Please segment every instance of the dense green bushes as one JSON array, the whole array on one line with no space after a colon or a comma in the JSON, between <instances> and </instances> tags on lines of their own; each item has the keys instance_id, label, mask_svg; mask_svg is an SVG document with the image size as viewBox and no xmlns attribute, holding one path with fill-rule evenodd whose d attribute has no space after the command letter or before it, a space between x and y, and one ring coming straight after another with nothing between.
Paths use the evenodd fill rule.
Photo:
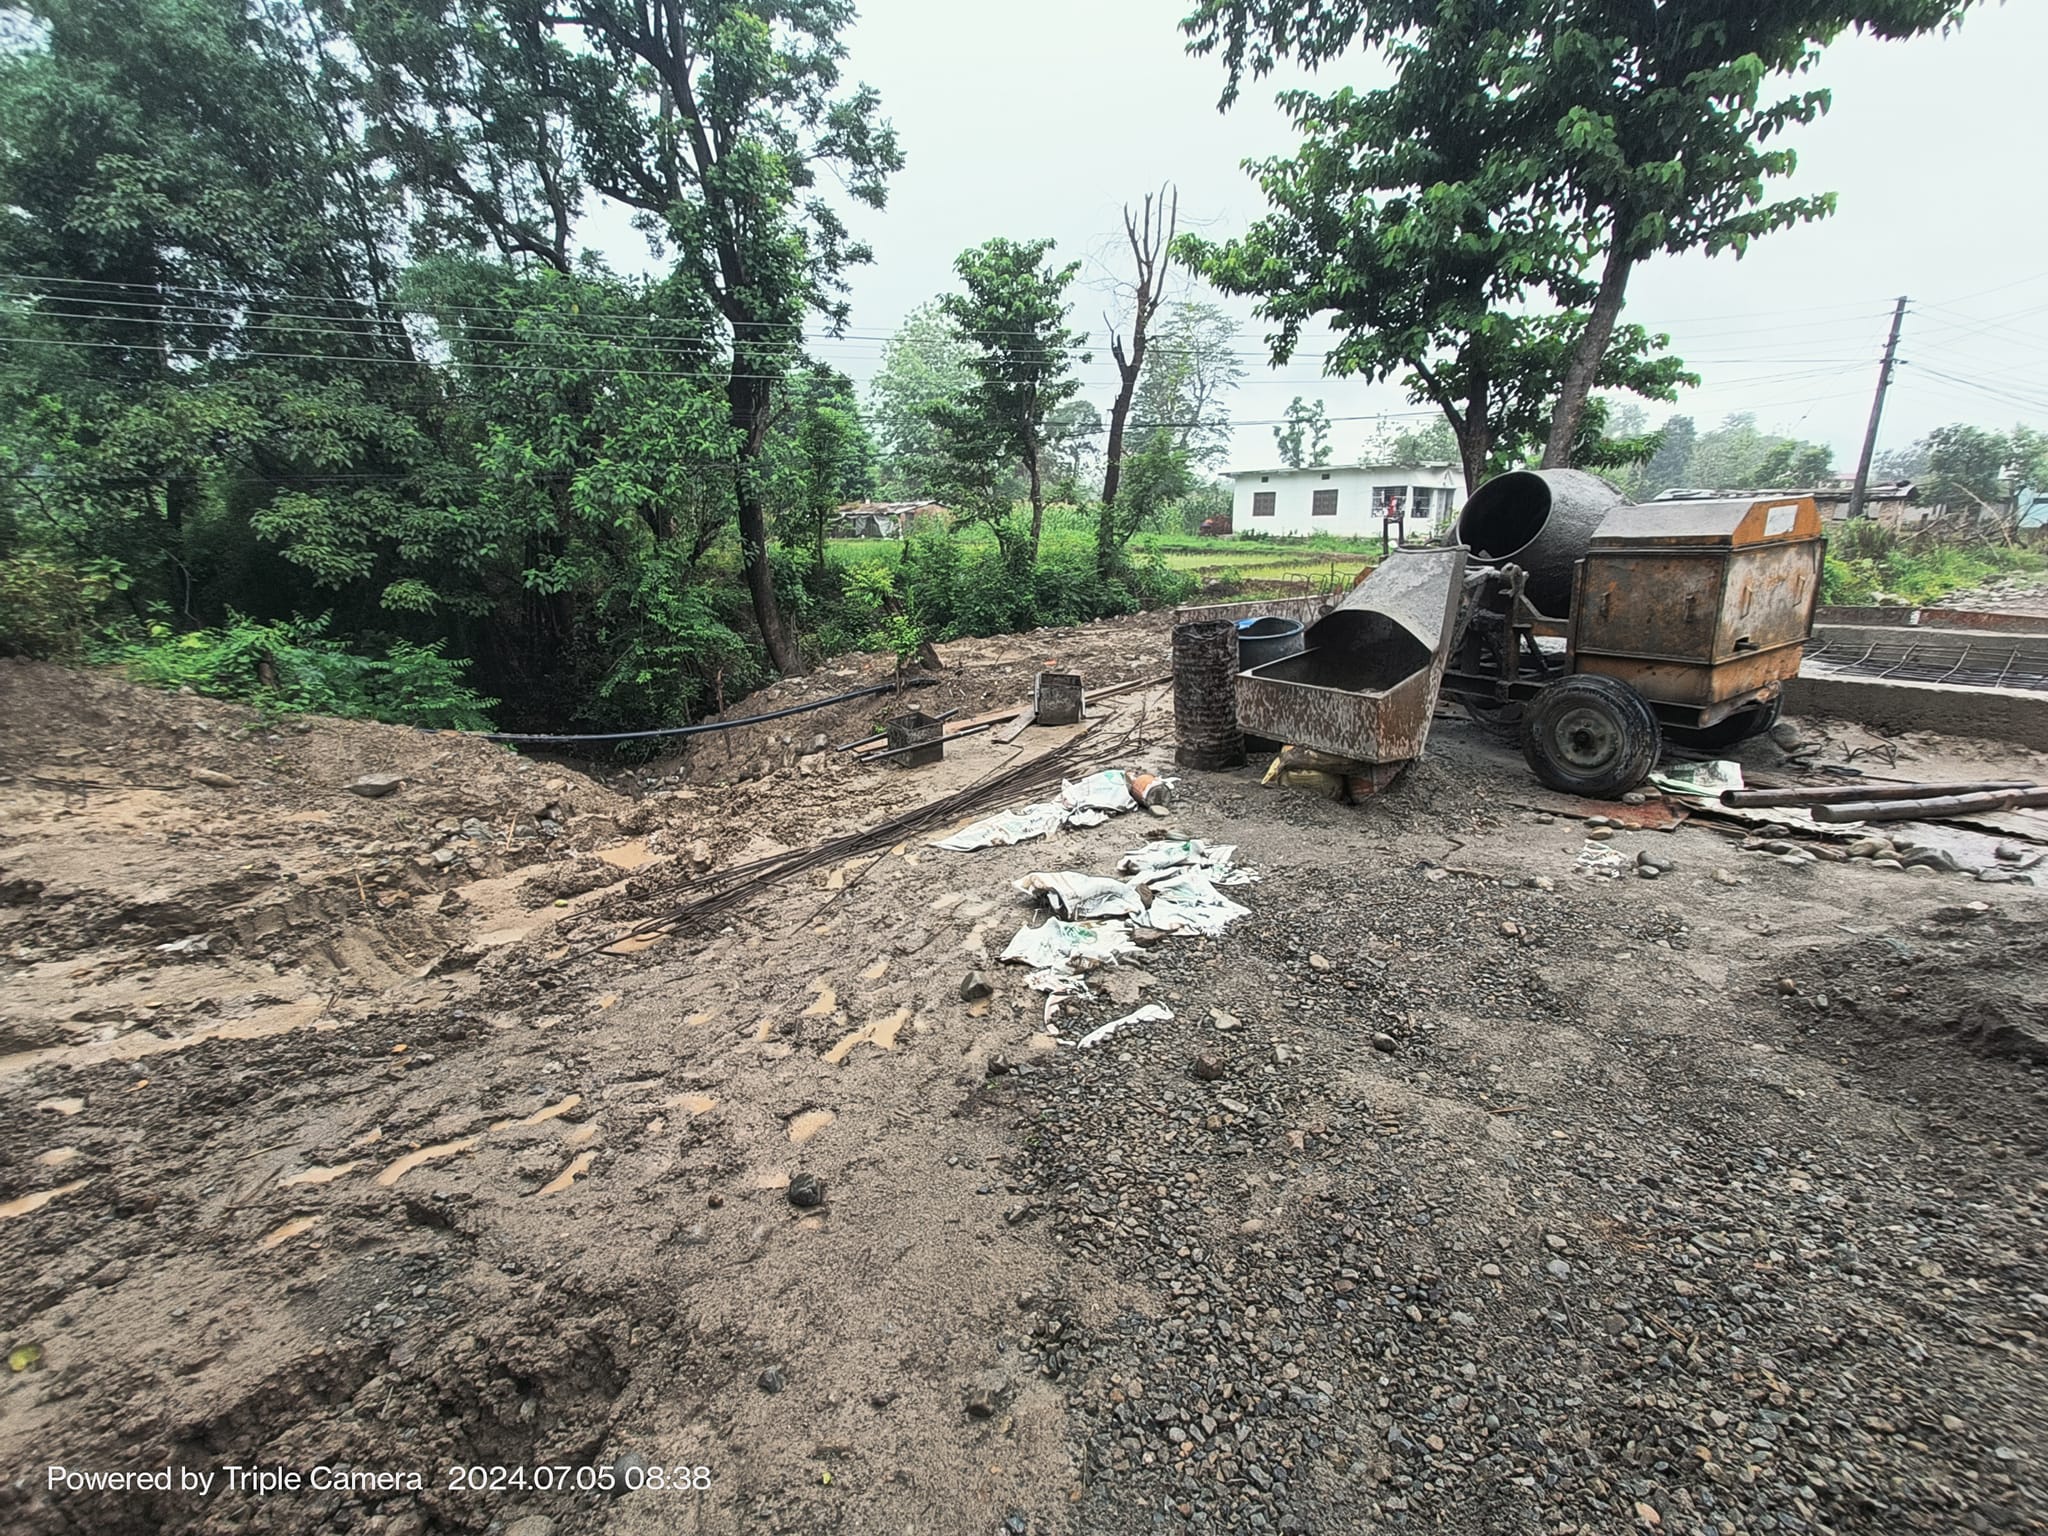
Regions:
<instances>
[{"instance_id":1,"label":"dense green bushes","mask_svg":"<svg viewBox=\"0 0 2048 1536\"><path fill-rule=\"evenodd\" d=\"M1093 535L1047 526L1036 565L1026 568L1010 562L995 542L960 542L942 535L921 535L910 540L902 555L903 592L914 616L933 638L1000 634L1044 626L1063 626L1170 605L1184 599L1195 587L1192 578L1170 569L1157 555L1127 556L1106 576L1100 571Z\"/></svg>"},{"instance_id":2,"label":"dense green bushes","mask_svg":"<svg viewBox=\"0 0 2048 1536\"><path fill-rule=\"evenodd\" d=\"M481 730L491 729L487 712L496 701L481 697L462 682L467 663L444 656L438 647L393 641L383 657L364 656L321 634L325 620L260 623L236 617L226 627L177 633L162 625L153 625L147 639L107 647L100 657L121 664L138 682L252 704L274 713L319 713L430 727Z\"/></svg>"},{"instance_id":3,"label":"dense green bushes","mask_svg":"<svg viewBox=\"0 0 2048 1536\"><path fill-rule=\"evenodd\" d=\"M2048 558L2033 550L1987 543L1959 544L1920 543L1873 522L1863 521L1831 531L1820 596L1824 603L1866 604L1888 599L1911 604L1930 602L1949 593L1983 584L2007 574L2048 569Z\"/></svg>"},{"instance_id":4,"label":"dense green bushes","mask_svg":"<svg viewBox=\"0 0 2048 1536\"><path fill-rule=\"evenodd\" d=\"M106 561L68 562L21 550L0 560L0 654L45 659L69 658L82 652L94 631L101 608L116 591L127 585L118 567Z\"/></svg>"}]
</instances>

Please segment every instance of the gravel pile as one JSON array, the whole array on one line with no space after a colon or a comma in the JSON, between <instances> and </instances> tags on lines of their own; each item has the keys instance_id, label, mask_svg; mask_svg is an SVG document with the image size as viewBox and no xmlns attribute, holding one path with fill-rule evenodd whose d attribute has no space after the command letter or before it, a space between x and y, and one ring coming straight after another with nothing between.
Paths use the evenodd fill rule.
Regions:
<instances>
[{"instance_id":1,"label":"gravel pile","mask_svg":"<svg viewBox=\"0 0 2048 1536\"><path fill-rule=\"evenodd\" d=\"M1716 997L1674 985L1660 1015L1609 1006L1596 965L1665 969L1696 937L1663 885L1627 885L1625 902L1458 873L1428 863L1372 876L1299 869L1240 893L1256 913L1222 939L1162 948L1146 960L1178 1016L996 1080L1027 1118L1030 1165L1012 1186L1072 1260L1070 1290L1136 1297L1090 1329L1072 1308L1037 1301L1027 1354L1068 1390L1084 1467L1081 1531L2041 1531L2048 1411L2039 1347L2048 1318L2048 1133L2041 1066L1955 1023L2004 978L2007 1012L2024 1007L2039 933L1964 919L1881 945L1853 944L1789 978L1755 959ZM1907 997L1938 1027L1900 1025Z\"/></svg>"}]
</instances>

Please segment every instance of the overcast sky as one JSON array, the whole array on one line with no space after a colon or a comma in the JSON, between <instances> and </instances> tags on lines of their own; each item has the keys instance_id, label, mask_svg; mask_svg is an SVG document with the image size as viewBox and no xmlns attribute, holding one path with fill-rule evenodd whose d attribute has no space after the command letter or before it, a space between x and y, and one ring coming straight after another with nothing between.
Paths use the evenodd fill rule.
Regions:
<instances>
[{"instance_id":1,"label":"overcast sky","mask_svg":"<svg viewBox=\"0 0 2048 1536\"><path fill-rule=\"evenodd\" d=\"M1977 10L1957 35L1897 43L1841 41L1823 59L1816 78L1835 92L1832 112L1793 137L1802 164L1786 192L1837 191L1841 205L1833 219L1768 236L1744 258L1654 258L1633 277L1626 317L1671 334L1674 348L1704 379L1675 407L1709 426L1731 412L1754 411L1761 425L1833 444L1838 466L1854 466L1893 298L1910 295L1899 375L1889 398L1879 448L1901 446L1946 421L2048 424L2048 198L2042 197L2048 7L2036 0ZM1241 231L1264 206L1240 161L1290 146L1269 81L1250 86L1231 112L1216 112L1221 66L1185 55L1176 25L1187 0L866 0L849 44L848 76L876 86L908 156L884 213L855 220L877 259L853 278L853 337L884 337L907 311L950 285L955 254L991 236L1056 238L1061 254L1086 261L1076 323L1094 332L1096 361L1082 372L1091 398L1106 406L1113 387L1101 311L1124 255L1118 210L1166 180L1179 187L1182 224L1222 235ZM1295 393L1324 399L1333 418L1416 411L1399 387L1322 379L1320 346L1273 371L1247 303L1224 301L1241 320L1248 379L1231 401L1239 465L1272 461L1269 427ZM819 349L858 380L872 372L880 340L846 340ZM1351 419L1334 429L1339 461L1356 456L1374 421ZM1374 68L1362 60L1324 71L1319 84L1374 84Z\"/></svg>"}]
</instances>

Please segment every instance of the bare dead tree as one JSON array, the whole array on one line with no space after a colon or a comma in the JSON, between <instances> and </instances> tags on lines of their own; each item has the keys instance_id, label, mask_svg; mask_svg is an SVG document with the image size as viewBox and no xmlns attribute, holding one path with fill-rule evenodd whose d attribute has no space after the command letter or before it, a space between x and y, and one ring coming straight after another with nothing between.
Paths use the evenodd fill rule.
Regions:
<instances>
[{"instance_id":1,"label":"bare dead tree","mask_svg":"<svg viewBox=\"0 0 2048 1536\"><path fill-rule=\"evenodd\" d=\"M1168 184L1155 196L1148 193L1136 218L1126 204L1123 219L1136 273L1130 344L1127 349L1113 317L1104 316L1112 337L1111 350L1119 375L1119 389L1109 417L1107 455L1102 502L1105 514L1115 501L1121 473L1124 435L1144 361L1149 326L1163 303L1172 240L1177 226L1177 190Z\"/></svg>"}]
</instances>

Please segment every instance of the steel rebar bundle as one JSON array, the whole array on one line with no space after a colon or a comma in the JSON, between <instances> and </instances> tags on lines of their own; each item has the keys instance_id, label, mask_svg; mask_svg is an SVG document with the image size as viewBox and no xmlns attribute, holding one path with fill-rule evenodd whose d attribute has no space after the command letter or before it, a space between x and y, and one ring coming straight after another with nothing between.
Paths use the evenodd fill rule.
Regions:
<instances>
[{"instance_id":1,"label":"steel rebar bundle","mask_svg":"<svg viewBox=\"0 0 2048 1536\"><path fill-rule=\"evenodd\" d=\"M769 888L804 872L892 845L917 832L956 821L1055 785L1078 769L1102 766L1134 751L1143 738L1143 717L1112 739L1096 739L1093 726L1058 747L992 773L955 792L869 827L701 877L685 885L686 898L670 910L592 945L600 949L648 933L685 931Z\"/></svg>"}]
</instances>

